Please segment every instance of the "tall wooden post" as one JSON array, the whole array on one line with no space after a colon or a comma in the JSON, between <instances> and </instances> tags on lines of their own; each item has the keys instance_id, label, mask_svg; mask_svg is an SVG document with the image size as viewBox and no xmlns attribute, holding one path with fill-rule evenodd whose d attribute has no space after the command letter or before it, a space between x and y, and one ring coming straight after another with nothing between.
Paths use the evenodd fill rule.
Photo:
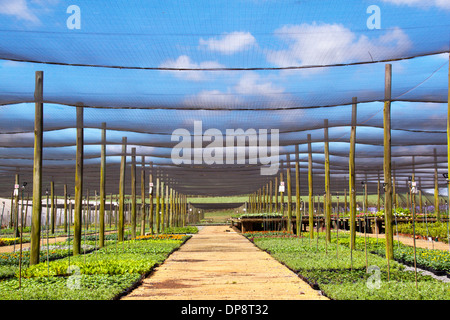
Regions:
<instances>
[{"instance_id":1,"label":"tall wooden post","mask_svg":"<svg viewBox=\"0 0 450 320\"><path fill-rule=\"evenodd\" d=\"M159 234L160 232L160 180L159 176L157 176L156 181L156 221L156 233Z\"/></svg>"},{"instance_id":2,"label":"tall wooden post","mask_svg":"<svg viewBox=\"0 0 450 320\"><path fill-rule=\"evenodd\" d=\"M365 174L365 188L364 199L364 203L365 213L367 213L368 207L368 201L367 184L368 180L367 175L367 171Z\"/></svg>"},{"instance_id":3,"label":"tall wooden post","mask_svg":"<svg viewBox=\"0 0 450 320\"><path fill-rule=\"evenodd\" d=\"M67 200L68 202L67 184L64 184L64 232L67 233L68 229L68 205Z\"/></svg>"},{"instance_id":4,"label":"tall wooden post","mask_svg":"<svg viewBox=\"0 0 450 320\"><path fill-rule=\"evenodd\" d=\"M185 224L185 219L187 212L187 203L188 205L187 199L187 195L184 196L183 212L183 225L182 225L184 228Z\"/></svg>"},{"instance_id":5,"label":"tall wooden post","mask_svg":"<svg viewBox=\"0 0 450 320\"><path fill-rule=\"evenodd\" d=\"M15 188L14 199L14 208L11 207L11 210L14 210L14 224L13 222L14 230L14 237L17 238L19 237L19 188ZM15 177L15 185L18 186L19 186L19 174L16 174Z\"/></svg>"},{"instance_id":6,"label":"tall wooden post","mask_svg":"<svg viewBox=\"0 0 450 320\"><path fill-rule=\"evenodd\" d=\"M140 234L141 236L145 235L146 214L146 206L145 185L145 156L141 156L141 180L140 178L141 186L141 227Z\"/></svg>"},{"instance_id":7,"label":"tall wooden post","mask_svg":"<svg viewBox=\"0 0 450 320\"><path fill-rule=\"evenodd\" d=\"M347 207L348 209L347 193L347 189L344 189L344 206L345 206L344 210L344 214L346 215L348 211Z\"/></svg>"},{"instance_id":8,"label":"tall wooden post","mask_svg":"<svg viewBox=\"0 0 450 320\"><path fill-rule=\"evenodd\" d=\"M258 213L261 213L261 189L258 189L258 193L257 202Z\"/></svg>"},{"instance_id":9,"label":"tall wooden post","mask_svg":"<svg viewBox=\"0 0 450 320\"><path fill-rule=\"evenodd\" d=\"M91 220L90 209L90 193L89 189L87 189L86 196L86 210L85 208L86 216L86 220L85 224L87 231L89 228L89 224Z\"/></svg>"},{"instance_id":10,"label":"tall wooden post","mask_svg":"<svg viewBox=\"0 0 450 320\"><path fill-rule=\"evenodd\" d=\"M167 182L165 186L165 196L166 200L165 211L165 228L167 228L168 227L169 217L170 212L169 211L170 202L169 193L169 183Z\"/></svg>"},{"instance_id":11,"label":"tall wooden post","mask_svg":"<svg viewBox=\"0 0 450 320\"><path fill-rule=\"evenodd\" d=\"M100 248L104 247L105 225L105 209L106 195L105 191L106 163L106 124L104 121L101 125L101 152L100 175L100 195L99 218L99 246Z\"/></svg>"},{"instance_id":12,"label":"tall wooden post","mask_svg":"<svg viewBox=\"0 0 450 320\"><path fill-rule=\"evenodd\" d=\"M395 162L393 162L393 176L392 178L393 184L392 188L393 194L392 200L393 198L393 206L394 204L396 209L397 208L399 207L398 200L398 196L396 192L396 179L395 166Z\"/></svg>"},{"instance_id":13,"label":"tall wooden post","mask_svg":"<svg viewBox=\"0 0 450 320\"><path fill-rule=\"evenodd\" d=\"M55 198L54 187L54 183L55 182L51 181L50 186L50 190L51 212L51 233L53 234L55 233L55 229L56 211Z\"/></svg>"},{"instance_id":14,"label":"tall wooden post","mask_svg":"<svg viewBox=\"0 0 450 320\"><path fill-rule=\"evenodd\" d=\"M287 173L286 172L287 186L287 194L288 208L287 212L288 220L287 232L292 232L292 199L291 184L290 165L290 155L288 154L286 155L287 159L286 161L287 163L286 167Z\"/></svg>"},{"instance_id":15,"label":"tall wooden post","mask_svg":"<svg viewBox=\"0 0 450 320\"><path fill-rule=\"evenodd\" d=\"M330 175L329 152L329 148L328 125L328 119L324 119L324 144L325 166L325 189L326 197L325 201L326 207L324 208L325 214L326 239L326 241L331 242L331 209L332 205L331 203L330 180Z\"/></svg>"},{"instance_id":16,"label":"tall wooden post","mask_svg":"<svg viewBox=\"0 0 450 320\"><path fill-rule=\"evenodd\" d=\"M279 208L279 201L278 194L279 190L278 181L278 176L276 176L275 179L274 187L275 197L275 212L278 212Z\"/></svg>"},{"instance_id":17,"label":"tall wooden post","mask_svg":"<svg viewBox=\"0 0 450 320\"><path fill-rule=\"evenodd\" d=\"M310 238L313 239L314 237L314 213L313 192L313 186L312 165L312 153L311 138L311 134L307 134L308 150L308 192L309 198L308 196L309 202L309 228Z\"/></svg>"},{"instance_id":18,"label":"tall wooden post","mask_svg":"<svg viewBox=\"0 0 450 320\"><path fill-rule=\"evenodd\" d=\"M350 204L350 235L351 233L350 242L350 246L351 250L355 250L356 228L356 200L355 177L355 150L356 136L357 114L357 99L355 96L352 101L352 122L350 140L349 166L349 182Z\"/></svg>"},{"instance_id":19,"label":"tall wooden post","mask_svg":"<svg viewBox=\"0 0 450 320\"><path fill-rule=\"evenodd\" d=\"M273 212L273 182L271 179L269 182L269 212Z\"/></svg>"},{"instance_id":20,"label":"tall wooden post","mask_svg":"<svg viewBox=\"0 0 450 320\"><path fill-rule=\"evenodd\" d=\"M262 188L260 188L261 196L261 212L264 212L265 196L265 186L262 186Z\"/></svg>"},{"instance_id":21,"label":"tall wooden post","mask_svg":"<svg viewBox=\"0 0 450 320\"><path fill-rule=\"evenodd\" d=\"M150 233L153 234L154 234L154 216L153 197L153 193L155 189L153 185L153 164L154 163L150 162L150 166L149 183L149 217Z\"/></svg>"},{"instance_id":22,"label":"tall wooden post","mask_svg":"<svg viewBox=\"0 0 450 320\"><path fill-rule=\"evenodd\" d=\"M131 165L131 229L132 239L136 238L136 185L136 148L132 148Z\"/></svg>"},{"instance_id":23,"label":"tall wooden post","mask_svg":"<svg viewBox=\"0 0 450 320\"><path fill-rule=\"evenodd\" d=\"M422 194L421 181L421 177L419 177L419 188L418 186L419 192L419 213L423 213L424 212L423 209L423 201Z\"/></svg>"},{"instance_id":24,"label":"tall wooden post","mask_svg":"<svg viewBox=\"0 0 450 320\"><path fill-rule=\"evenodd\" d=\"M300 197L300 182L299 161L299 146L295 144L295 173L296 193L296 235L299 236L300 234L300 213L301 207L300 209L301 204Z\"/></svg>"},{"instance_id":25,"label":"tall wooden post","mask_svg":"<svg viewBox=\"0 0 450 320\"><path fill-rule=\"evenodd\" d=\"M35 92L34 96L35 102L34 142L33 178L33 192L31 233L30 256L30 265L38 264L40 255L40 238L41 218L42 204L41 200L42 194L42 158L43 136L43 71L36 71L35 76Z\"/></svg>"},{"instance_id":26,"label":"tall wooden post","mask_svg":"<svg viewBox=\"0 0 450 320\"><path fill-rule=\"evenodd\" d=\"M119 183L119 210L118 241L124 241L124 225L125 203L125 172L126 168L127 146L127 137L122 137L122 150L120 170Z\"/></svg>"},{"instance_id":27,"label":"tall wooden post","mask_svg":"<svg viewBox=\"0 0 450 320\"><path fill-rule=\"evenodd\" d=\"M12 228L13 228L13 224L15 219L14 216L14 200L15 196L14 193L14 189L11 193L10 208L10 212L9 227Z\"/></svg>"},{"instance_id":28,"label":"tall wooden post","mask_svg":"<svg viewBox=\"0 0 450 320\"><path fill-rule=\"evenodd\" d=\"M112 227L112 223L113 209L116 206L113 206L113 196L111 192L110 194L110 202L109 219L109 225L110 229Z\"/></svg>"},{"instance_id":29,"label":"tall wooden post","mask_svg":"<svg viewBox=\"0 0 450 320\"><path fill-rule=\"evenodd\" d=\"M381 208L380 205L381 205L380 198L380 173L378 170L377 185L377 212L379 212Z\"/></svg>"},{"instance_id":30,"label":"tall wooden post","mask_svg":"<svg viewBox=\"0 0 450 320\"><path fill-rule=\"evenodd\" d=\"M438 178L437 159L437 151L435 147L433 151L434 153L434 201L435 213L437 217L437 221L440 221L440 217L439 200L439 195Z\"/></svg>"},{"instance_id":31,"label":"tall wooden post","mask_svg":"<svg viewBox=\"0 0 450 320\"><path fill-rule=\"evenodd\" d=\"M281 160L280 163L280 185L284 184L283 172L284 172L283 164L283 160ZM284 217L284 192L280 192L281 212Z\"/></svg>"},{"instance_id":32,"label":"tall wooden post","mask_svg":"<svg viewBox=\"0 0 450 320\"><path fill-rule=\"evenodd\" d=\"M165 194L164 190L165 182L163 181L161 181L161 192L160 196L161 200L161 205L160 214L161 212L160 222L161 226L160 227L161 232L164 232L165 228L164 226L165 218Z\"/></svg>"},{"instance_id":33,"label":"tall wooden post","mask_svg":"<svg viewBox=\"0 0 450 320\"><path fill-rule=\"evenodd\" d=\"M83 105L77 105L76 109L77 119L76 159L75 186L75 197L74 220L74 227L73 250L73 255L77 255L81 254L81 246L82 224L82 208L83 204L82 202L83 194L82 196L83 184L83 172L84 150L84 109Z\"/></svg>"},{"instance_id":34,"label":"tall wooden post","mask_svg":"<svg viewBox=\"0 0 450 320\"><path fill-rule=\"evenodd\" d=\"M414 210L415 210L416 198L415 193L412 192L412 188L410 188L411 206L411 210L414 206ZM412 182L415 182L415 156L412 156Z\"/></svg>"},{"instance_id":35,"label":"tall wooden post","mask_svg":"<svg viewBox=\"0 0 450 320\"><path fill-rule=\"evenodd\" d=\"M170 188L170 199L171 199L170 203L171 220L170 226L173 227L177 226L179 225L178 220L177 213L176 215L175 200L175 190L172 188Z\"/></svg>"},{"instance_id":36,"label":"tall wooden post","mask_svg":"<svg viewBox=\"0 0 450 320\"><path fill-rule=\"evenodd\" d=\"M393 218L392 205L392 192L391 169L391 101L392 79L392 64L386 64L385 87L384 119L384 171L385 193L385 219L386 255L387 259L393 259L393 227L392 222Z\"/></svg>"},{"instance_id":37,"label":"tall wooden post","mask_svg":"<svg viewBox=\"0 0 450 320\"><path fill-rule=\"evenodd\" d=\"M450 62L449 63L448 82L448 101L447 120L447 173L450 174ZM449 199L446 201L449 201L447 204L447 214L449 215L447 217L450 221L450 211L448 208L450 208L450 195L449 195L447 199ZM450 188L450 179L447 179L447 192L449 192ZM450 61L450 52L449 54L449 61ZM448 224L447 227L448 229Z\"/></svg>"}]
</instances>

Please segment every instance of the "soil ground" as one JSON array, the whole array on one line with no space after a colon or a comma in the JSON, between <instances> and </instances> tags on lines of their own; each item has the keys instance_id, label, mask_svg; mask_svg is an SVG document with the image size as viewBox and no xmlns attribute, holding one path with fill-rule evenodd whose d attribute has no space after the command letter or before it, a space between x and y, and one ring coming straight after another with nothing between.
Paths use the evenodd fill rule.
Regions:
<instances>
[{"instance_id":1,"label":"soil ground","mask_svg":"<svg viewBox=\"0 0 450 320\"><path fill-rule=\"evenodd\" d=\"M422 239L416 239L416 247L430 249L449 250L449 244L444 243L442 242L430 241ZM411 237L405 236L398 236L394 233L394 240L398 240L402 243L409 246L413 246L414 244L414 240L412 236ZM367 233L366 235L373 238L375 238L378 236L375 234L371 234ZM385 235L383 234L379 234L378 237L384 239ZM364 233L357 233L358 236L360 236L364 237Z\"/></svg>"},{"instance_id":2,"label":"soil ground","mask_svg":"<svg viewBox=\"0 0 450 320\"><path fill-rule=\"evenodd\" d=\"M244 237L228 226L208 226L203 228L183 245L180 249L171 254L161 266L157 267L149 277L145 278L140 286L121 299L128 300L269 300L298 300L302 299L313 300L328 300L323 296L303 281L293 272L274 259L267 253L259 249Z\"/></svg>"}]
</instances>

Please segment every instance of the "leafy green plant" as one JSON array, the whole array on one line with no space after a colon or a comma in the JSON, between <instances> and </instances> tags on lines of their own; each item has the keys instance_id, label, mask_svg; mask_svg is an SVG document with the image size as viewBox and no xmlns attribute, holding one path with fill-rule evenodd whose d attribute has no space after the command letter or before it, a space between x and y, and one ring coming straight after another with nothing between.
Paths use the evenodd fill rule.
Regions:
<instances>
[{"instance_id":1,"label":"leafy green plant","mask_svg":"<svg viewBox=\"0 0 450 320\"><path fill-rule=\"evenodd\" d=\"M134 273L129 274L115 275L107 275L103 274L97 275L81 275L78 277L79 281L79 287L69 287L68 277L41 277L26 279L22 279L21 288L19 289L18 279L11 279L0 282L0 300L108 300L113 298L129 287L140 278L140 274Z\"/></svg>"},{"instance_id":2,"label":"leafy green plant","mask_svg":"<svg viewBox=\"0 0 450 320\"><path fill-rule=\"evenodd\" d=\"M379 255L368 252L367 257L367 265L364 249L364 238L357 237L356 244L357 250L350 251L348 245L350 237L346 234L340 235L338 245L335 237L333 243L325 243L324 234L319 232L319 239L280 238L266 237L261 236L253 239L255 244L268 252L278 260L286 265L312 284L316 285L329 297L333 299L347 299L351 300L362 299L390 300L395 299L425 299L430 300L435 299L446 300L450 299L450 284L441 282L431 277L418 274L418 290L415 286L415 272L406 271L404 266L395 261L391 261L389 267L389 282L388 278L388 267L386 259ZM366 266L378 266L380 286L376 288L369 286L372 274L366 272ZM384 249L384 239L367 238L366 243L369 251Z\"/></svg>"}]
</instances>

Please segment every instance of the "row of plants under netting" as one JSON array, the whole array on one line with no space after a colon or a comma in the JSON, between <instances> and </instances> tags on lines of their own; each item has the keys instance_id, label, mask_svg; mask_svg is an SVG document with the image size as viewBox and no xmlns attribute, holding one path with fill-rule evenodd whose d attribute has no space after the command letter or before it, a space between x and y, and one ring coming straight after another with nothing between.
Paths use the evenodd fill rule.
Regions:
<instances>
[{"instance_id":1,"label":"row of plants under netting","mask_svg":"<svg viewBox=\"0 0 450 320\"><path fill-rule=\"evenodd\" d=\"M0 246L6 246L30 242L29 227L23 229L22 239L14 236L14 229L11 228L2 230L0 234ZM44 230L41 231L41 237L45 242L45 239L54 239L58 237L68 237L73 241L73 231L69 233L60 228L53 233L47 232ZM199 230L194 226L185 226L183 227L166 227L161 231L165 233L188 233L192 234L197 232ZM99 230L97 225L88 230L83 229L81 239L99 240L98 230ZM117 240L116 228L105 228L104 240ZM125 230L124 235L124 239L130 239L132 234L130 230ZM150 228L147 227L144 234L149 234ZM136 228L140 234L140 225L138 224Z\"/></svg>"},{"instance_id":2,"label":"row of plants under netting","mask_svg":"<svg viewBox=\"0 0 450 320\"><path fill-rule=\"evenodd\" d=\"M313 239L308 238L308 234L301 238L297 237L286 237L286 233L281 233L279 238L275 233L248 232L243 234L257 246L271 254L274 258L284 264L317 289L321 290L325 295L332 299L343 300L369 299L382 300L410 299L445 300L450 300L450 283L439 280L429 275L417 274L410 268L395 260L390 260L389 265L381 252L384 248L383 240L366 238L366 243L363 237L357 237L357 247L353 251L348 247L349 235L339 236L339 244L336 244L336 237L331 243L327 243L323 233ZM423 250L424 260L438 259L441 263L433 266L450 272L450 253L443 251ZM411 256L411 248L395 242L397 259ZM367 244L367 253L364 249Z\"/></svg>"},{"instance_id":3,"label":"row of plants under netting","mask_svg":"<svg viewBox=\"0 0 450 320\"><path fill-rule=\"evenodd\" d=\"M234 214L230 217L234 218L238 218L277 217L287 216L288 209L286 207L283 212L284 213L276 212L245 213L239 214ZM385 214L384 209L377 211L369 211L365 212L361 210L357 211L356 217L360 218L367 217L373 217L384 218ZM398 218L412 219L413 215L410 209L406 208L397 208L393 211L393 215ZM430 212L415 212L415 217L418 219L426 219L424 218L436 219L439 215L435 212ZM343 211L345 210L340 211L338 215L333 207L331 216L334 218L350 218L350 210ZM309 210L304 211L303 208L300 210L302 217L309 217ZM448 214L441 212L439 216L441 220L448 220ZM314 216L324 217L323 211L318 214L315 209ZM292 211L292 217L295 218L296 212L295 207Z\"/></svg>"},{"instance_id":4,"label":"row of plants under netting","mask_svg":"<svg viewBox=\"0 0 450 320\"><path fill-rule=\"evenodd\" d=\"M445 250L422 248L416 247L416 262L419 267L430 271L438 275L446 275L450 278L450 250ZM369 253L385 257L386 243L385 238L367 237L357 236L355 239L355 249L364 251L366 248ZM412 266L414 265L414 248L394 239L394 259L405 264ZM262 237L267 238L299 238L298 236L286 231L265 231L261 232L248 232L243 235L252 240ZM342 246L350 247L350 234L346 233L339 233L338 237L331 237L331 243L335 244L337 243ZM311 243L315 244L317 239L325 239L325 233L320 232L318 237L315 233L315 240ZM302 240L310 243L309 233L307 232L302 234Z\"/></svg>"},{"instance_id":5,"label":"row of plants under netting","mask_svg":"<svg viewBox=\"0 0 450 320\"><path fill-rule=\"evenodd\" d=\"M106 239L104 248L97 249L97 241L93 240L88 236L83 239L82 254L74 256L72 254L72 247L69 240L41 247L39 264L29 266L29 251L5 253L0 254L0 300L30 299L49 300L64 300L68 299L83 300L92 299L99 300L116 298L138 283L138 281L151 272L155 266L163 262L169 254L181 246L191 236L180 229L174 229L172 234L155 234L120 242L114 239ZM194 233L199 230L191 228L189 233ZM21 269L19 273L19 258L21 262Z\"/></svg>"}]
</instances>

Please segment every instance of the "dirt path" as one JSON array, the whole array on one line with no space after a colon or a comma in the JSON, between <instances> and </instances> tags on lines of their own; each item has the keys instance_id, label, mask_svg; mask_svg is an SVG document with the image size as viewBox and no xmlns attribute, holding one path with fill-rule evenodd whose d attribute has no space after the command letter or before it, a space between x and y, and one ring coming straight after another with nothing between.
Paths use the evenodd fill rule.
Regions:
<instances>
[{"instance_id":1,"label":"dirt path","mask_svg":"<svg viewBox=\"0 0 450 320\"><path fill-rule=\"evenodd\" d=\"M441 242L433 242L422 239L416 239L416 247L430 249L449 250L449 245L445 243ZM415 240L411 237L403 236L398 236L394 233L394 240L398 240L402 243L409 246L413 246L413 240ZM378 236L375 234L371 234L367 233L366 235L369 237L375 238ZM383 234L379 234L378 237L384 239L385 235ZM358 233L357 231L357 235L360 236L364 237L364 233Z\"/></svg>"},{"instance_id":2,"label":"dirt path","mask_svg":"<svg viewBox=\"0 0 450 320\"><path fill-rule=\"evenodd\" d=\"M303 281L294 273L271 257L268 253L260 250L245 238L235 232L229 226L209 226L204 228L190 239L177 251L172 254L152 275L145 279L141 285L122 299L146 300L203 300L272 300L327 299Z\"/></svg>"}]
</instances>

